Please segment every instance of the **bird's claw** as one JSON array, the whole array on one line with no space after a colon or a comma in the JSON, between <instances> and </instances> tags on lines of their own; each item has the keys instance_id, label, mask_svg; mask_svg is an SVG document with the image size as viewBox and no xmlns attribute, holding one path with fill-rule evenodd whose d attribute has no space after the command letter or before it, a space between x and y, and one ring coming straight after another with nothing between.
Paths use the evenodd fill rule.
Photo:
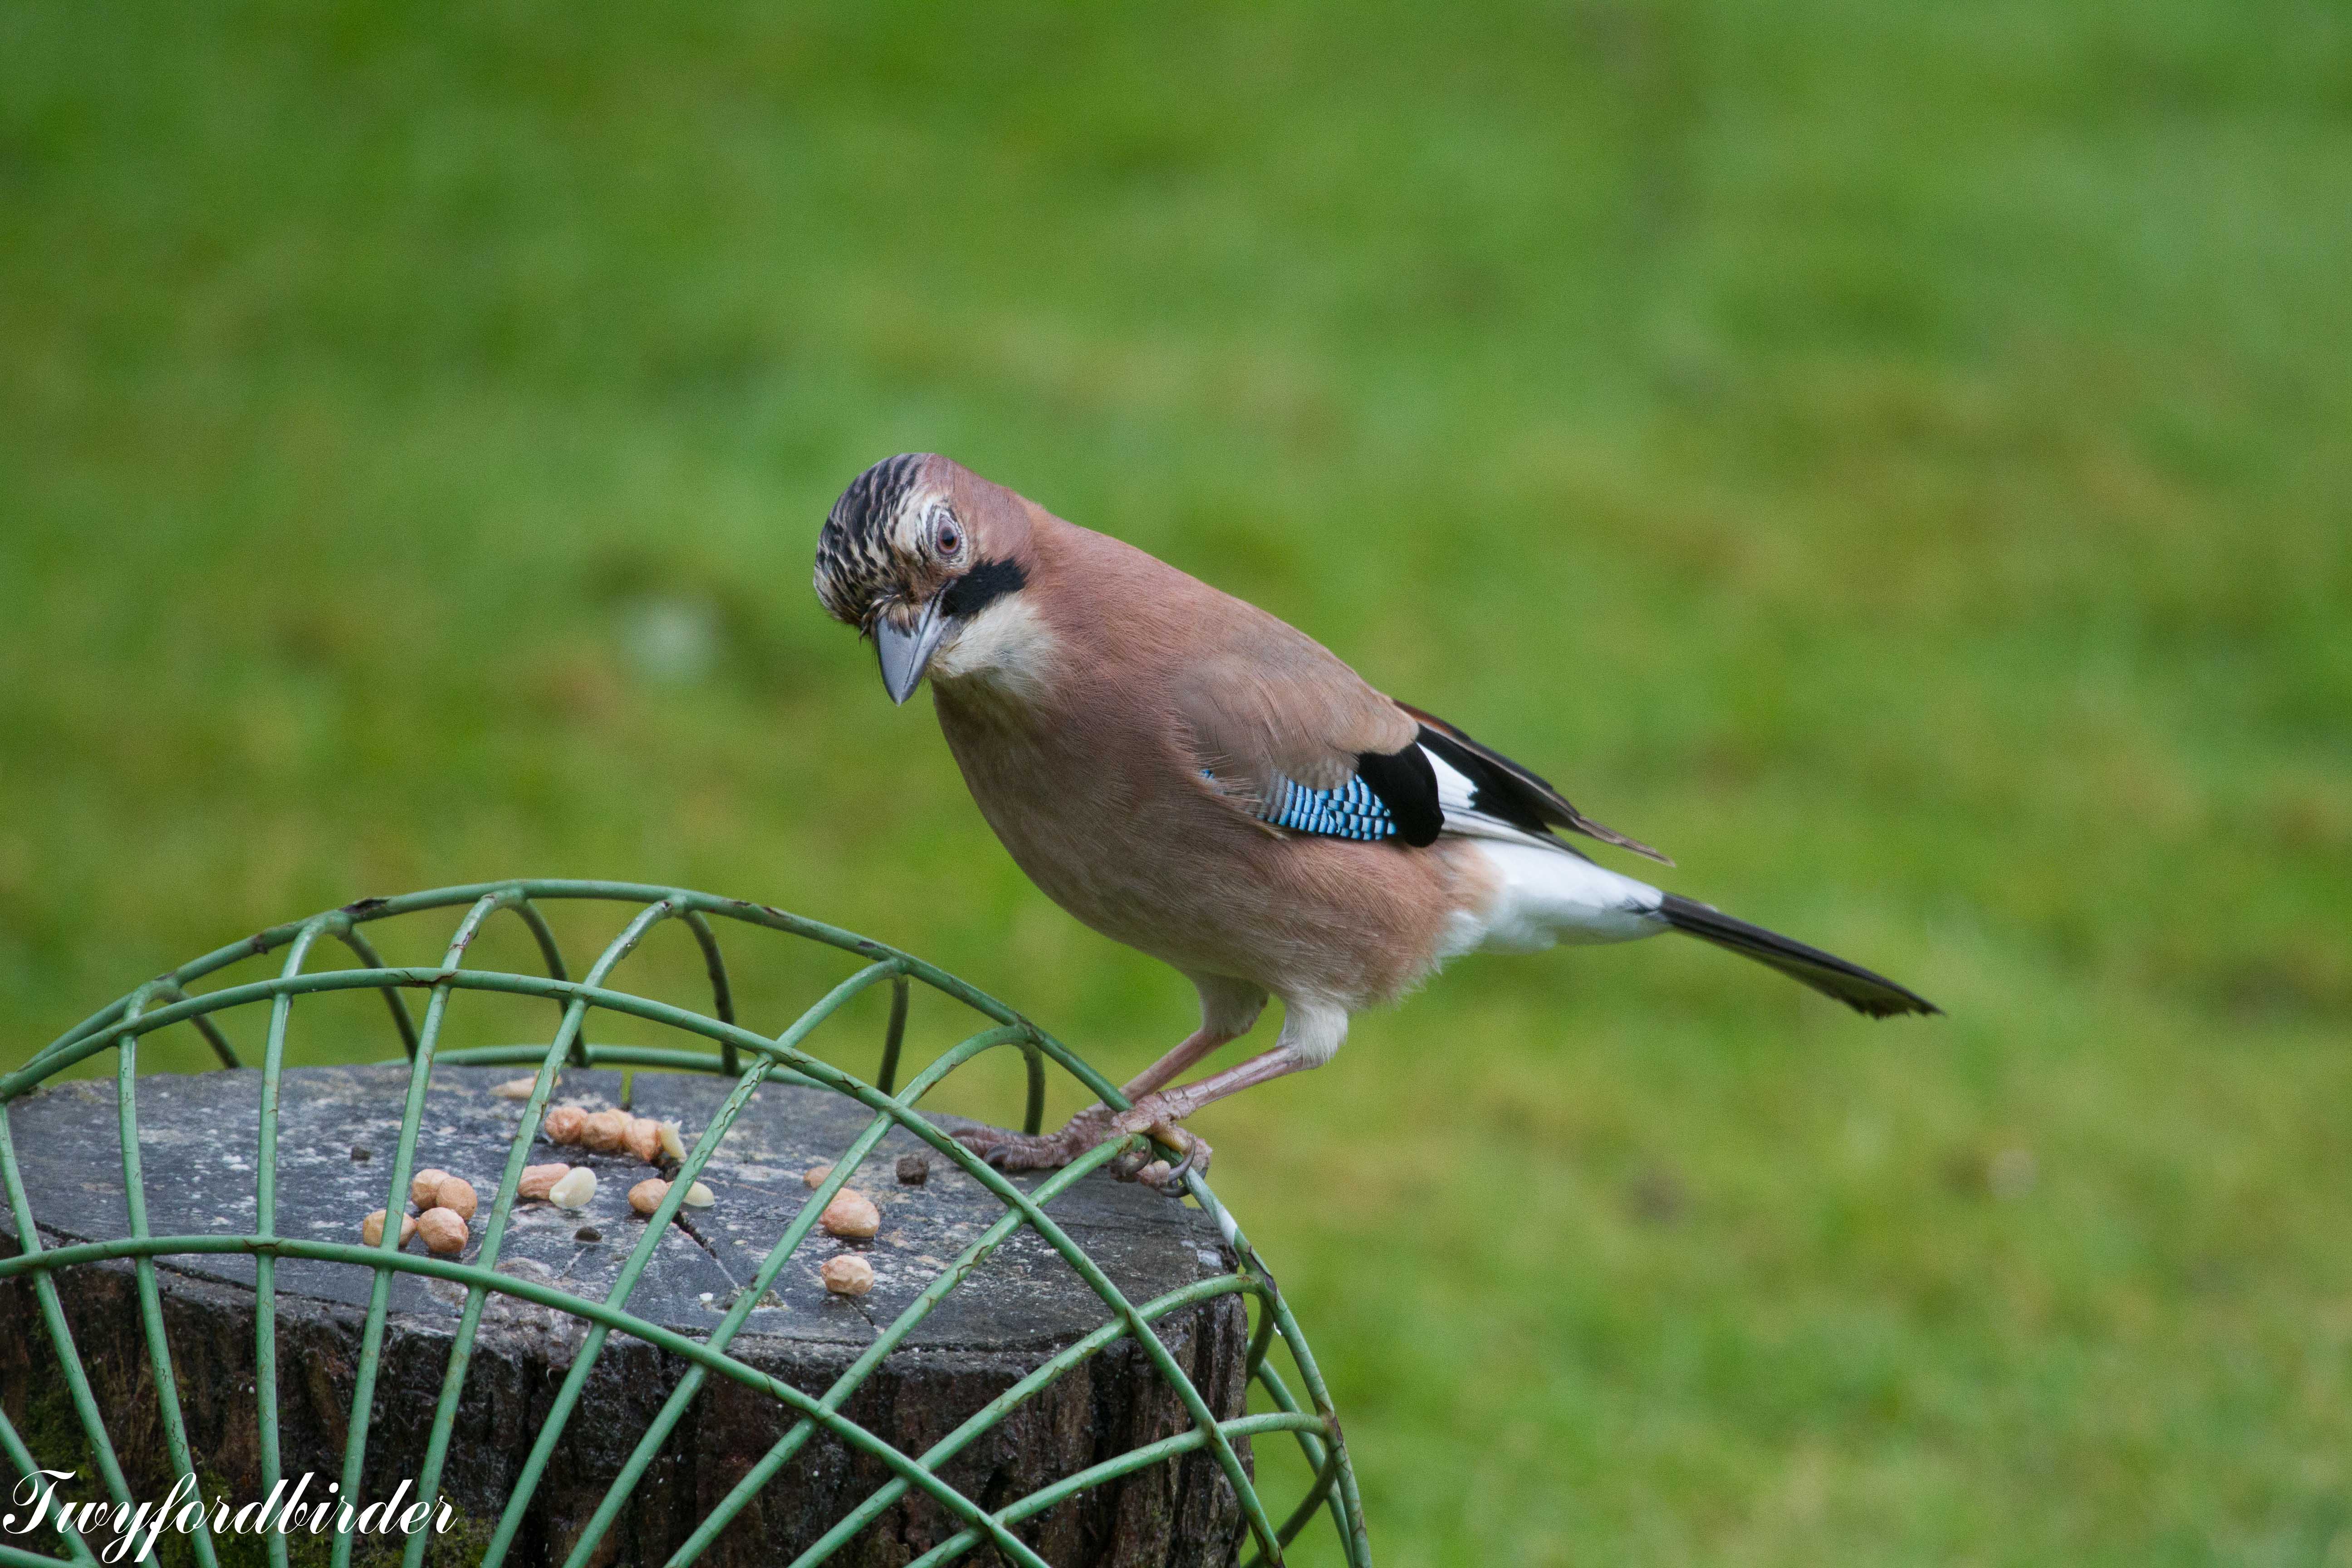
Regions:
<instances>
[{"instance_id":1,"label":"bird's claw","mask_svg":"<svg viewBox=\"0 0 2352 1568\"><path fill-rule=\"evenodd\" d=\"M1157 1142L1181 1151L1181 1158L1173 1166L1155 1155L1150 1144L1120 1153L1108 1163L1111 1174L1120 1181L1136 1181L1162 1191L1177 1191L1188 1172L1206 1172L1213 1151L1206 1142L1182 1127L1153 1096L1146 1096L1128 1110L1114 1114L1099 1104L1079 1113L1053 1134L1023 1134L984 1126L958 1130L952 1136L997 1171L1011 1173L1061 1168L1108 1139L1144 1133Z\"/></svg>"},{"instance_id":2,"label":"bird's claw","mask_svg":"<svg viewBox=\"0 0 2352 1568\"><path fill-rule=\"evenodd\" d=\"M1174 1166L1157 1159L1139 1169L1134 1178L1164 1191L1178 1190L1187 1172L1206 1173L1213 1152L1208 1142L1183 1127L1157 1095L1147 1095L1111 1121L1111 1128L1119 1134L1146 1133L1155 1142L1179 1150L1181 1157Z\"/></svg>"}]
</instances>

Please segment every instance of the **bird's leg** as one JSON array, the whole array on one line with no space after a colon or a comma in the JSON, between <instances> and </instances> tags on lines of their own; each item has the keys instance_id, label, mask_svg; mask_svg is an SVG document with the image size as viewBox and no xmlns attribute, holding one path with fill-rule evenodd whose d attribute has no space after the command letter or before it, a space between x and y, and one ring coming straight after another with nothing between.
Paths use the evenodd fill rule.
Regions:
<instances>
[{"instance_id":1,"label":"bird's leg","mask_svg":"<svg viewBox=\"0 0 2352 1568\"><path fill-rule=\"evenodd\" d=\"M1157 1142L1181 1151L1181 1159L1174 1168L1147 1166L1138 1174L1150 1184L1164 1187L1181 1179L1187 1170L1207 1171L1213 1151L1207 1142L1180 1124L1183 1119L1209 1103L1266 1081L1320 1064L1320 1060L1286 1043L1200 1081L1172 1089L1150 1092L1134 1099L1130 1109L1108 1119L1109 1132L1119 1137L1146 1131Z\"/></svg>"},{"instance_id":2,"label":"bird's leg","mask_svg":"<svg viewBox=\"0 0 2352 1568\"><path fill-rule=\"evenodd\" d=\"M1250 983L1223 976L1194 974L1202 1007L1202 1027L1122 1087L1122 1095L1133 1105L1159 1100L1165 1085L1225 1044L1249 1032L1267 1001L1267 992ZM1099 1101L1076 1114L1058 1132L1042 1136L971 1127L955 1136L994 1166L1007 1171L1059 1168L1107 1140L1162 1124L1173 1129L1174 1117L1154 1116L1129 1127L1133 1112L1114 1113ZM1294 1005L1285 1024L1284 1046L1300 1053L1301 1042L1293 1037L1304 1018L1311 1022L1300 1065L1313 1065L1328 1058L1346 1031L1346 1013L1316 1008L1304 1015ZM1164 1163L1151 1161L1148 1151L1122 1155L1111 1167L1114 1175L1165 1186L1171 1178ZM1166 1142L1179 1148L1205 1168L1208 1146L1178 1129ZM1249 1069L1255 1063L1247 1063L1185 1092L1193 1093ZM1203 1103L1233 1089L1225 1088L1194 1102Z\"/></svg>"},{"instance_id":3,"label":"bird's leg","mask_svg":"<svg viewBox=\"0 0 2352 1568\"><path fill-rule=\"evenodd\" d=\"M1204 1079L1175 1089L1151 1091L1135 1100L1130 1109L1111 1119L1111 1129L1118 1136L1147 1131L1155 1142L1181 1151L1180 1162L1172 1170L1157 1163L1138 1173L1149 1184L1171 1189L1188 1170L1206 1171L1213 1152L1206 1142L1179 1124L1183 1119L1215 1100L1298 1070L1318 1067L1331 1059L1346 1037L1349 1021L1348 1010L1337 1005L1295 996L1286 999L1285 1023L1276 1047Z\"/></svg>"},{"instance_id":4,"label":"bird's leg","mask_svg":"<svg viewBox=\"0 0 2352 1568\"><path fill-rule=\"evenodd\" d=\"M1023 1134L989 1127L971 1127L955 1132L956 1139L1002 1171L1058 1169L1116 1133L1112 1131L1113 1113L1099 1100L1073 1117L1060 1131L1050 1134ZM1147 1096L1237 1036L1237 1030L1205 1025L1123 1087L1123 1094L1132 1102Z\"/></svg>"},{"instance_id":5,"label":"bird's leg","mask_svg":"<svg viewBox=\"0 0 2352 1568\"><path fill-rule=\"evenodd\" d=\"M1203 1026L1122 1087L1122 1095L1131 1102L1156 1090L1207 1056L1237 1037L1237 1032Z\"/></svg>"}]
</instances>

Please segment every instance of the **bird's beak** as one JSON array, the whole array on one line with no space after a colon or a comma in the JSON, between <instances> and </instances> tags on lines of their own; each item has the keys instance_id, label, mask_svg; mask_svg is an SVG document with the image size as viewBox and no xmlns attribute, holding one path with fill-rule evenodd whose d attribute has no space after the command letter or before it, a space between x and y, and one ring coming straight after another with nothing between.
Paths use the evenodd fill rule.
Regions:
<instances>
[{"instance_id":1,"label":"bird's beak","mask_svg":"<svg viewBox=\"0 0 2352 1568\"><path fill-rule=\"evenodd\" d=\"M877 622L874 631L883 680L893 703L903 705L920 682L946 628L939 600L935 595L924 607L911 630L900 630L887 616Z\"/></svg>"}]
</instances>

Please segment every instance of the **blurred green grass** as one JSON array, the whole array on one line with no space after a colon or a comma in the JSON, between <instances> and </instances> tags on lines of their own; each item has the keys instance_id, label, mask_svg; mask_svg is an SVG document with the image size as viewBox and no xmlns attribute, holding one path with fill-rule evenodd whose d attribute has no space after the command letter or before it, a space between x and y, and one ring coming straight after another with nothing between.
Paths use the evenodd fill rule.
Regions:
<instances>
[{"instance_id":1,"label":"blurred green grass","mask_svg":"<svg viewBox=\"0 0 2352 1568\"><path fill-rule=\"evenodd\" d=\"M148 975L257 927L360 895L523 873L677 882L777 902L906 944L1017 1004L1118 1074L1190 1026L1185 984L1075 926L1018 877L971 805L922 706L889 710L865 649L819 615L805 584L815 524L848 476L889 451L936 448L1285 615L1395 689L1559 777L1581 805L1676 855L1675 887L1887 969L1950 1008L1933 1025L1877 1026L1695 945L1465 962L1398 1012L1362 1019L1338 1063L1204 1113L1223 1190L1279 1267L1342 1402L1383 1563L2347 1563L2352 1543L2352 20L2322 4L1585 4L1515 7L1043 8L10 7L0 38L0 1064ZM748 980L752 1016L787 1016L832 970L783 953ZM684 939L644 962L686 986ZM471 1038L534 1026L486 1009Z\"/></svg>"}]
</instances>

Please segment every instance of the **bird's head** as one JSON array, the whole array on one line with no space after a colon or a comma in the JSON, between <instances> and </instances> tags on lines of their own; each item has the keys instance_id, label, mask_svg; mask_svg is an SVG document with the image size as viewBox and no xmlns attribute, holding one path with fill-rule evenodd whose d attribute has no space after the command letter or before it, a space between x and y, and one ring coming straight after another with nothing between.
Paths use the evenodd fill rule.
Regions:
<instances>
[{"instance_id":1,"label":"bird's head","mask_svg":"<svg viewBox=\"0 0 2352 1568\"><path fill-rule=\"evenodd\" d=\"M1028 518L1021 498L936 454L903 454L877 463L859 475L835 501L819 535L813 586L828 614L875 640L886 688L894 702L904 703L936 661L952 654L964 634L992 610L1005 613L1028 583L1023 562L1029 540Z\"/></svg>"}]
</instances>

